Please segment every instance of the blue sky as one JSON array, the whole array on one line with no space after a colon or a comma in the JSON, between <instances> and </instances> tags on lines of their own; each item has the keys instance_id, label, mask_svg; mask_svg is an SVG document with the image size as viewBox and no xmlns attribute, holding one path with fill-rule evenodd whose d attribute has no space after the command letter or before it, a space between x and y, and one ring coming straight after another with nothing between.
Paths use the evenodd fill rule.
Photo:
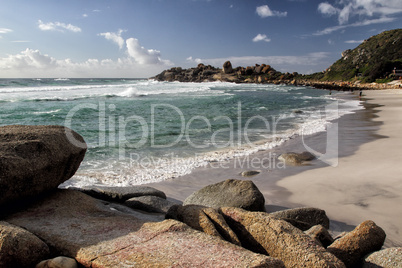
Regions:
<instances>
[{"instance_id":1,"label":"blue sky","mask_svg":"<svg viewBox=\"0 0 402 268\"><path fill-rule=\"evenodd\" d=\"M283 72L311 73L324 70L340 57L342 51L354 48L364 40L385 30L402 28L402 0L204 0L18 0L6 1L0 0L0 77L114 77L139 78L153 76L165 69L177 66L187 68L196 66L200 62L219 67L228 59L235 67L266 63Z\"/></svg>"}]
</instances>

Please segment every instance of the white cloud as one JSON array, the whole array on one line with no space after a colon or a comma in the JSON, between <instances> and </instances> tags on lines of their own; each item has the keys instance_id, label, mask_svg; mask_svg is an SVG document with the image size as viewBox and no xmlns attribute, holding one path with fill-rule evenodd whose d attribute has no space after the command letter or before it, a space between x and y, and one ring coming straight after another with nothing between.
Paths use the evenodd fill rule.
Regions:
<instances>
[{"instance_id":1,"label":"white cloud","mask_svg":"<svg viewBox=\"0 0 402 268\"><path fill-rule=\"evenodd\" d=\"M262 18L270 17L274 16L281 17L285 17L287 16L287 12L284 12L274 11L269 8L268 5L264 5L262 6L258 6L256 9L257 14Z\"/></svg>"},{"instance_id":2,"label":"white cloud","mask_svg":"<svg viewBox=\"0 0 402 268\"><path fill-rule=\"evenodd\" d=\"M0 28L0 34L8 33L13 31L13 30L6 28Z\"/></svg>"},{"instance_id":3,"label":"white cloud","mask_svg":"<svg viewBox=\"0 0 402 268\"><path fill-rule=\"evenodd\" d=\"M264 34L259 34L253 38L252 41L254 42L258 42L262 41L269 42L272 40L270 39Z\"/></svg>"},{"instance_id":4,"label":"white cloud","mask_svg":"<svg viewBox=\"0 0 402 268\"><path fill-rule=\"evenodd\" d=\"M137 49L136 59L132 55L115 60L109 59L88 59L82 62L75 62L70 59L57 59L46 54L41 53L39 50L27 49L17 54L8 56L0 59L0 76L4 78L23 77L33 78L36 77L101 77L125 77L129 78L133 77L146 78L159 73L168 66L173 64L169 61L160 59L159 52L146 50L141 46L138 52L138 47L132 46L130 38L127 43L131 53Z\"/></svg>"},{"instance_id":5,"label":"white cloud","mask_svg":"<svg viewBox=\"0 0 402 268\"><path fill-rule=\"evenodd\" d=\"M337 15L339 24L342 25L347 24L352 17L358 17L358 20L366 20L369 18L373 19L373 17L382 18L391 16L395 14L402 13L402 5L401 0L342 0L336 2L337 6L332 5L327 2L323 2L318 5L318 10L321 14L330 16Z\"/></svg>"},{"instance_id":6,"label":"white cloud","mask_svg":"<svg viewBox=\"0 0 402 268\"><path fill-rule=\"evenodd\" d=\"M345 43L352 44L360 44L364 42L364 40L348 40L346 41L345 42Z\"/></svg>"},{"instance_id":7,"label":"white cloud","mask_svg":"<svg viewBox=\"0 0 402 268\"><path fill-rule=\"evenodd\" d=\"M123 31L125 30L119 29L117 33L108 32L104 33L97 34L100 36L104 36L107 40L110 40L118 44L119 48L122 49L124 47L125 43L124 39L121 36L122 33L126 31Z\"/></svg>"},{"instance_id":8,"label":"white cloud","mask_svg":"<svg viewBox=\"0 0 402 268\"><path fill-rule=\"evenodd\" d=\"M318 31L315 33L312 34L318 36L330 34L333 32L337 31L351 27L358 27L371 25L373 24L388 23L393 21L397 19L395 18L381 17L383 18L375 19L369 19L357 22L350 24L345 25L341 25L325 28L324 30Z\"/></svg>"},{"instance_id":9,"label":"white cloud","mask_svg":"<svg viewBox=\"0 0 402 268\"><path fill-rule=\"evenodd\" d=\"M322 3L320 3L318 7L318 11L321 13L325 15L330 15L328 16L336 15L336 14L341 11L330 4L326 2Z\"/></svg>"},{"instance_id":10,"label":"white cloud","mask_svg":"<svg viewBox=\"0 0 402 268\"><path fill-rule=\"evenodd\" d=\"M38 26L40 30L45 31L57 31L64 32L64 30L67 30L73 32L79 32L83 31L78 27L71 24L67 24L59 22L51 22L45 23L40 20L38 20Z\"/></svg>"},{"instance_id":11,"label":"white cloud","mask_svg":"<svg viewBox=\"0 0 402 268\"><path fill-rule=\"evenodd\" d=\"M13 30L6 28L0 28L0 34L7 34L8 33L13 32ZM3 37L0 35L0 39Z\"/></svg>"},{"instance_id":12,"label":"white cloud","mask_svg":"<svg viewBox=\"0 0 402 268\"><path fill-rule=\"evenodd\" d=\"M194 62L198 64L201 63L202 63L202 60L199 58L195 58L194 60L192 56L189 57L185 60L189 62Z\"/></svg>"},{"instance_id":13,"label":"white cloud","mask_svg":"<svg viewBox=\"0 0 402 268\"><path fill-rule=\"evenodd\" d=\"M132 58L138 63L142 65L145 64L156 64L171 65L171 62L167 60L162 60L160 51L152 49L147 49L141 46L139 43L138 39L134 38L130 38L126 40L126 42L128 55Z\"/></svg>"}]
</instances>

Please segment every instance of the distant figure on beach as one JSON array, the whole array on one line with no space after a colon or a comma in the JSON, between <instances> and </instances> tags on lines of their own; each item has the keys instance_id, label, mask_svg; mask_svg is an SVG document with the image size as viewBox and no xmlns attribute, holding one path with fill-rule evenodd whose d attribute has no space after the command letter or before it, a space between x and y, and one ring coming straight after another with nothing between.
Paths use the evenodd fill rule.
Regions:
<instances>
[{"instance_id":1,"label":"distant figure on beach","mask_svg":"<svg viewBox=\"0 0 402 268\"><path fill-rule=\"evenodd\" d=\"M362 89L360 89L359 94L359 98L363 97L362 96Z\"/></svg>"},{"instance_id":2,"label":"distant figure on beach","mask_svg":"<svg viewBox=\"0 0 402 268\"><path fill-rule=\"evenodd\" d=\"M329 95L332 95L332 90L330 90Z\"/></svg>"}]
</instances>

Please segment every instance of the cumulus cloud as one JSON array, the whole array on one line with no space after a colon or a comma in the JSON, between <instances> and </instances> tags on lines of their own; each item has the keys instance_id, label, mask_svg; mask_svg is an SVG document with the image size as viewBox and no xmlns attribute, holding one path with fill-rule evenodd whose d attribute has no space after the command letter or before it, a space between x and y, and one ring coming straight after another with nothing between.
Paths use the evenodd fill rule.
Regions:
<instances>
[{"instance_id":1,"label":"cumulus cloud","mask_svg":"<svg viewBox=\"0 0 402 268\"><path fill-rule=\"evenodd\" d=\"M275 16L278 17L285 17L287 16L287 12L283 12L272 10L270 9L268 5L264 5L262 6L258 6L256 9L257 14L262 18L271 17Z\"/></svg>"},{"instance_id":2,"label":"cumulus cloud","mask_svg":"<svg viewBox=\"0 0 402 268\"><path fill-rule=\"evenodd\" d=\"M102 36L103 36L108 40L110 40L117 44L121 50L124 46L125 44L125 41L121 36L122 33L126 31L123 31L125 30L119 29L117 33L109 32L101 33L97 35Z\"/></svg>"},{"instance_id":3,"label":"cumulus cloud","mask_svg":"<svg viewBox=\"0 0 402 268\"><path fill-rule=\"evenodd\" d=\"M71 24L67 24L59 22L52 22L44 23L43 21L39 20L38 21L38 26L40 30L45 31L57 31L64 32L64 30L66 30L77 33L82 31L81 28L78 27Z\"/></svg>"},{"instance_id":4,"label":"cumulus cloud","mask_svg":"<svg viewBox=\"0 0 402 268\"><path fill-rule=\"evenodd\" d=\"M51 77L119 77L133 77L144 78L152 76L162 71L167 66L163 65L140 65L132 57L118 58L117 60L107 59L100 60L98 59L90 59L80 62L75 62L70 59L58 59L42 53L39 50L27 49L17 54L8 56L0 59L0 75L5 78L22 77L42 78Z\"/></svg>"},{"instance_id":5,"label":"cumulus cloud","mask_svg":"<svg viewBox=\"0 0 402 268\"><path fill-rule=\"evenodd\" d=\"M357 17L360 19L366 20L375 16L379 18L383 18L388 17L395 14L402 13L402 5L400 0L344 0L336 2L333 6L327 2L323 2L318 5L318 11L322 14L328 16L338 16L338 21L340 25L347 24L352 17Z\"/></svg>"},{"instance_id":6,"label":"cumulus cloud","mask_svg":"<svg viewBox=\"0 0 402 268\"><path fill-rule=\"evenodd\" d=\"M255 42L261 42L259 41L269 42L272 40L270 39L264 34L259 34L253 38L252 41Z\"/></svg>"},{"instance_id":7,"label":"cumulus cloud","mask_svg":"<svg viewBox=\"0 0 402 268\"><path fill-rule=\"evenodd\" d=\"M326 15L330 16L335 15L341 11L330 4L326 2L322 2L324 3L320 3L318 7L318 11L323 14Z\"/></svg>"},{"instance_id":8,"label":"cumulus cloud","mask_svg":"<svg viewBox=\"0 0 402 268\"><path fill-rule=\"evenodd\" d=\"M152 49L147 49L141 46L137 38L130 38L126 40L126 42L128 55L134 59L137 63L142 64L158 64L171 65L171 62L167 60L162 60L160 51Z\"/></svg>"}]
</instances>

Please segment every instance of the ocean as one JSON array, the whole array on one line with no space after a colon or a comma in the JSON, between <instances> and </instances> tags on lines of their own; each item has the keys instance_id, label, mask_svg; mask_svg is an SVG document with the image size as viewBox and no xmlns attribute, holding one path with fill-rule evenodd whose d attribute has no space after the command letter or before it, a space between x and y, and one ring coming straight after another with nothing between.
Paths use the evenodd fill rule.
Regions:
<instances>
[{"instance_id":1,"label":"ocean","mask_svg":"<svg viewBox=\"0 0 402 268\"><path fill-rule=\"evenodd\" d=\"M308 135L324 131L335 120L342 116L363 108L358 100L349 98L340 98L328 91L299 86L260 84L238 84L222 82L189 83L169 82L161 82L143 79L0 79L0 126L17 124L28 125L64 125L74 130L83 136L88 146L88 151L80 168L72 179L64 183L62 187L93 185L127 186L158 182L188 174L195 168L204 166L212 162L228 160L279 146L288 140L298 135Z\"/></svg>"}]
</instances>

